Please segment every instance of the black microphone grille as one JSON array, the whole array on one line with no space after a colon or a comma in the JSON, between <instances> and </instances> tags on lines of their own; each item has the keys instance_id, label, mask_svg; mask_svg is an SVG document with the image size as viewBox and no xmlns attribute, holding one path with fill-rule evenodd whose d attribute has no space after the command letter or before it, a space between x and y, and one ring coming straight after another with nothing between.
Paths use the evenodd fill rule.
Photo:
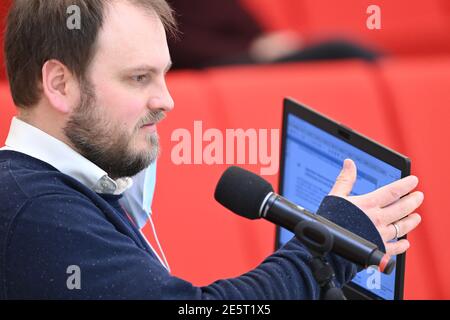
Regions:
<instances>
[{"instance_id":1,"label":"black microphone grille","mask_svg":"<svg viewBox=\"0 0 450 320\"><path fill-rule=\"evenodd\" d=\"M261 218L259 211L262 203L268 194L273 191L272 185L259 176L251 172L236 166L232 166L225 171L219 181L216 187L214 196L216 200L225 207L237 214L245 217L249 219L256 219Z\"/></svg>"}]
</instances>

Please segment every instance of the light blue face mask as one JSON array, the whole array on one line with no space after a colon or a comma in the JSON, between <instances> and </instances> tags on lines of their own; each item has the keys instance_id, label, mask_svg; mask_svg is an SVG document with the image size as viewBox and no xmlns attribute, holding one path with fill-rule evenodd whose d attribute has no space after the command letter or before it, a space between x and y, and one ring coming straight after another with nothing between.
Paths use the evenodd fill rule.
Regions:
<instances>
[{"instance_id":1,"label":"light blue face mask","mask_svg":"<svg viewBox=\"0 0 450 320\"><path fill-rule=\"evenodd\" d=\"M138 228L142 229L146 224L150 218L152 211L151 207L155 190L156 178L156 159L150 166L131 178L133 179L133 184L130 189L128 189L120 200L121 205L125 208L132 219ZM164 267L170 272L170 268L162 248L160 244L152 221L150 221L153 233L159 248L162 255L162 260L160 257L149 243L148 243Z\"/></svg>"},{"instance_id":2,"label":"light blue face mask","mask_svg":"<svg viewBox=\"0 0 450 320\"><path fill-rule=\"evenodd\" d=\"M148 216L153 213L151 208L155 189L156 179L156 173L157 161L155 160L150 166L143 170L133 177L133 184L130 189L128 189L120 200L121 205L125 208L139 229L143 228L149 219Z\"/></svg>"}]
</instances>

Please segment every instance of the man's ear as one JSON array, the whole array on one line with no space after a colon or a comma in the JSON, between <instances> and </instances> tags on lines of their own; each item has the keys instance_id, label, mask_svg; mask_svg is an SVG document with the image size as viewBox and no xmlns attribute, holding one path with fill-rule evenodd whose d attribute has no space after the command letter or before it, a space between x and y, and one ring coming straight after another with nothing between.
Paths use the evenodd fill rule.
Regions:
<instances>
[{"instance_id":1,"label":"man's ear","mask_svg":"<svg viewBox=\"0 0 450 320\"><path fill-rule=\"evenodd\" d=\"M62 113L70 113L79 97L79 91L78 82L68 68L62 63L56 60L49 60L42 66L42 81L43 91L45 96L53 108Z\"/></svg>"}]
</instances>

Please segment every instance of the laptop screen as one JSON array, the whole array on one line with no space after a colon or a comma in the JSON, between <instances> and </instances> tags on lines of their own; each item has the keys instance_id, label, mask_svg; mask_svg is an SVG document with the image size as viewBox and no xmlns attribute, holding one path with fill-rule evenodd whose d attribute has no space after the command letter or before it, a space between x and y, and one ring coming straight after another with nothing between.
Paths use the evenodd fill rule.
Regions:
<instances>
[{"instance_id":1,"label":"laptop screen","mask_svg":"<svg viewBox=\"0 0 450 320\"><path fill-rule=\"evenodd\" d=\"M282 196L312 212L316 212L322 200L330 191L342 167L343 161L347 158L351 158L357 165L357 180L350 195L361 195L372 191L401 178L401 171L363 151L290 113L287 118L286 137L284 153L284 168L282 186ZM352 281L352 285L363 288L381 299L394 300L396 269L390 275L382 274L377 274L377 281L373 282L375 269L360 271ZM293 234L287 230L280 228L278 242L281 246L292 238Z\"/></svg>"}]
</instances>

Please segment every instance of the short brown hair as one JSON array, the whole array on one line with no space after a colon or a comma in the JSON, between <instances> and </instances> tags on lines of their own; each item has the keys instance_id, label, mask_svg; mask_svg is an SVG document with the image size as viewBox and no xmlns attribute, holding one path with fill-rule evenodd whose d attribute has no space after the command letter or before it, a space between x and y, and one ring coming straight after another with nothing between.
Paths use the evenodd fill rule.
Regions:
<instances>
[{"instance_id":1,"label":"short brown hair","mask_svg":"<svg viewBox=\"0 0 450 320\"><path fill-rule=\"evenodd\" d=\"M105 7L112 0L15 0L9 12L7 21L5 39L5 54L6 68L12 96L16 107L26 108L39 103L41 93L42 68L46 61L55 59L65 64L68 68L81 81L95 53L95 45L99 31L104 21ZM176 25L172 9L165 0L125 0L133 4L156 13L170 34L174 34L176 30ZM74 5L80 9L82 25L81 29L67 30L68 8Z\"/></svg>"}]
</instances>

